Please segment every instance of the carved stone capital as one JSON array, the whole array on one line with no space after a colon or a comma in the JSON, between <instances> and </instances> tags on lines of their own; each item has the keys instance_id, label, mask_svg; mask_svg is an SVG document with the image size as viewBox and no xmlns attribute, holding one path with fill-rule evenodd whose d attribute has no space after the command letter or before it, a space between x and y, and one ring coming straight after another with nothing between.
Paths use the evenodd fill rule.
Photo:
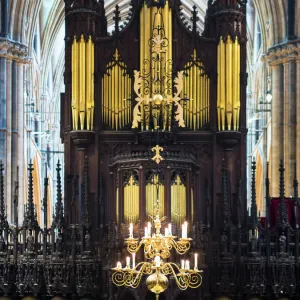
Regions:
<instances>
[{"instance_id":1,"label":"carved stone capital","mask_svg":"<svg viewBox=\"0 0 300 300\"><path fill-rule=\"evenodd\" d=\"M280 64L288 63L290 61L295 60L299 60L300 58L300 41L298 40L282 44L277 45L269 49L264 58L268 62L270 66L277 66Z\"/></svg>"},{"instance_id":2,"label":"carved stone capital","mask_svg":"<svg viewBox=\"0 0 300 300\"><path fill-rule=\"evenodd\" d=\"M22 64L30 63L30 59L28 55L28 47L23 44L19 43L18 43L7 38L0 37L0 57L2 57L6 58L10 60L13 60L19 63L24 63Z\"/></svg>"}]
</instances>

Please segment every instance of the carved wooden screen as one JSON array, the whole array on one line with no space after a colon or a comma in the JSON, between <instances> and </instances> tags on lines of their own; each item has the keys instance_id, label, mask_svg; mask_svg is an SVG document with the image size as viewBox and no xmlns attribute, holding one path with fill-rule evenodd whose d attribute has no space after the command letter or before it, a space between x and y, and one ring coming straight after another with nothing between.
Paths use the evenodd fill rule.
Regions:
<instances>
[{"instance_id":1,"label":"carved wooden screen","mask_svg":"<svg viewBox=\"0 0 300 300\"><path fill-rule=\"evenodd\" d=\"M207 127L209 120L209 94L210 80L204 69L203 64L197 56L196 50L195 49L190 61L186 65L184 69L183 90L181 94L181 98L187 100L186 103L183 99L181 102L184 109L184 118L186 126L187 127L193 130L198 130Z\"/></svg>"},{"instance_id":2,"label":"carved wooden screen","mask_svg":"<svg viewBox=\"0 0 300 300\"><path fill-rule=\"evenodd\" d=\"M111 62L108 63L107 68L107 72L104 76L102 80L102 116L103 122L107 127L111 129L118 130L123 128L127 125L131 123L132 118L131 105L129 100L131 97L131 78L128 72L127 67L121 58L117 49L116 49L115 53Z\"/></svg>"}]
</instances>

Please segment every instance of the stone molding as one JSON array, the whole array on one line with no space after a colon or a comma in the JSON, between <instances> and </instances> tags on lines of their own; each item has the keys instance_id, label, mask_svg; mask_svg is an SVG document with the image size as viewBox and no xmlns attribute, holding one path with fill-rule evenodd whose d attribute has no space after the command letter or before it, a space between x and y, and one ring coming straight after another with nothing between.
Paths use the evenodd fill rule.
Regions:
<instances>
[{"instance_id":1,"label":"stone molding","mask_svg":"<svg viewBox=\"0 0 300 300\"><path fill-rule=\"evenodd\" d=\"M286 63L293 60L300 60L300 40L296 40L298 41L292 41L282 44L277 45L269 49L267 53L265 54L264 59L268 62L270 66L278 66L278 65Z\"/></svg>"},{"instance_id":2,"label":"stone molding","mask_svg":"<svg viewBox=\"0 0 300 300\"><path fill-rule=\"evenodd\" d=\"M28 55L28 47L23 44L13 41L7 38L0 37L0 57L3 57L17 62L27 64L25 63L30 63L31 59Z\"/></svg>"}]
</instances>

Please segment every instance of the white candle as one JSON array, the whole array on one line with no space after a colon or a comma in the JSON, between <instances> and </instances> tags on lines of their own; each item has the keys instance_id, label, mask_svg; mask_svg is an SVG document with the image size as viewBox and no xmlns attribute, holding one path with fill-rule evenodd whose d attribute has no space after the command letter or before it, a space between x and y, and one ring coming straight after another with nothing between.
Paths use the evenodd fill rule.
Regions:
<instances>
[{"instance_id":1,"label":"white candle","mask_svg":"<svg viewBox=\"0 0 300 300\"><path fill-rule=\"evenodd\" d=\"M129 232L130 238L134 237L133 236L133 225L134 224L130 223Z\"/></svg>"},{"instance_id":2,"label":"white candle","mask_svg":"<svg viewBox=\"0 0 300 300\"><path fill-rule=\"evenodd\" d=\"M185 236L185 226L186 225L182 224L182 238L186 237Z\"/></svg>"},{"instance_id":3,"label":"white candle","mask_svg":"<svg viewBox=\"0 0 300 300\"><path fill-rule=\"evenodd\" d=\"M168 228L165 228L165 235L166 237L170 235L169 234Z\"/></svg>"},{"instance_id":4,"label":"white candle","mask_svg":"<svg viewBox=\"0 0 300 300\"><path fill-rule=\"evenodd\" d=\"M145 227L145 232L144 233L145 237L148 237L148 229L149 228Z\"/></svg>"},{"instance_id":5,"label":"white candle","mask_svg":"<svg viewBox=\"0 0 300 300\"><path fill-rule=\"evenodd\" d=\"M185 265L185 269L189 270L190 268L190 262L187 260L186 259Z\"/></svg>"},{"instance_id":6,"label":"white candle","mask_svg":"<svg viewBox=\"0 0 300 300\"><path fill-rule=\"evenodd\" d=\"M185 265L184 260L181 260L181 269L184 269L185 267Z\"/></svg>"},{"instance_id":7,"label":"white candle","mask_svg":"<svg viewBox=\"0 0 300 300\"><path fill-rule=\"evenodd\" d=\"M185 238L187 238L187 233L188 225L187 221L184 222L185 228Z\"/></svg>"},{"instance_id":8,"label":"white candle","mask_svg":"<svg viewBox=\"0 0 300 300\"><path fill-rule=\"evenodd\" d=\"M116 268L121 269L122 269L122 265L121 262L117 262L117 264Z\"/></svg>"},{"instance_id":9,"label":"white candle","mask_svg":"<svg viewBox=\"0 0 300 300\"><path fill-rule=\"evenodd\" d=\"M172 236L172 224L170 223L169 222L168 227L169 235Z\"/></svg>"},{"instance_id":10,"label":"white candle","mask_svg":"<svg viewBox=\"0 0 300 300\"><path fill-rule=\"evenodd\" d=\"M151 236L151 224L152 223L148 222L148 235Z\"/></svg>"},{"instance_id":11,"label":"white candle","mask_svg":"<svg viewBox=\"0 0 300 300\"><path fill-rule=\"evenodd\" d=\"M197 269L198 269L198 255L199 254L195 253L195 259L194 268Z\"/></svg>"},{"instance_id":12,"label":"white candle","mask_svg":"<svg viewBox=\"0 0 300 300\"><path fill-rule=\"evenodd\" d=\"M135 255L137 254L133 253L132 254L132 267L134 270L135 266Z\"/></svg>"},{"instance_id":13,"label":"white candle","mask_svg":"<svg viewBox=\"0 0 300 300\"><path fill-rule=\"evenodd\" d=\"M161 264L160 257L159 256L155 256L155 260L154 258L155 263L155 267L160 267L160 262Z\"/></svg>"},{"instance_id":14,"label":"white candle","mask_svg":"<svg viewBox=\"0 0 300 300\"><path fill-rule=\"evenodd\" d=\"M126 257L126 267L129 268L130 268L130 257L128 257L130 256Z\"/></svg>"}]
</instances>

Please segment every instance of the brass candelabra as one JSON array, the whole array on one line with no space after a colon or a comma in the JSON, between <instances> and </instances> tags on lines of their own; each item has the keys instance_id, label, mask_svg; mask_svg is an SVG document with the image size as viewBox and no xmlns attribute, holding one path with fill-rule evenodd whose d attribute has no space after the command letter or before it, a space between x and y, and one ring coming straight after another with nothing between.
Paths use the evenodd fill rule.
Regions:
<instances>
[{"instance_id":1,"label":"brass candelabra","mask_svg":"<svg viewBox=\"0 0 300 300\"><path fill-rule=\"evenodd\" d=\"M182 260L180 266L173 262L169 261L173 247L177 253L181 255L185 254L190 248L190 242L192 239L187 237L187 221L182 226L182 236L178 240L177 237L172 235L172 226L170 223L165 229L165 234L161 234L162 222L166 220L166 217L160 218L160 205L157 199L155 207L155 212L154 216L150 216L152 220L145 229L144 237L140 241L133 237L133 224L130 224L129 231L129 237L125 241L127 245L127 250L132 256L132 264L129 255L126 259L126 265L123 269L121 262L117 262L117 266L111 270L113 270L112 280L115 285L137 288L139 285L143 275L147 275L146 284L149 290L156 294L156 299L159 300L159 294L165 291L168 287L169 280L167 276L173 276L178 287L182 290L189 288L197 288L201 286L202 282L202 270L198 270L198 253L193 254L195 257L194 268L191 268L189 260ZM144 256L146 261L136 263L136 253L143 247L144 251ZM154 224L155 231L152 234L152 225Z\"/></svg>"}]
</instances>

